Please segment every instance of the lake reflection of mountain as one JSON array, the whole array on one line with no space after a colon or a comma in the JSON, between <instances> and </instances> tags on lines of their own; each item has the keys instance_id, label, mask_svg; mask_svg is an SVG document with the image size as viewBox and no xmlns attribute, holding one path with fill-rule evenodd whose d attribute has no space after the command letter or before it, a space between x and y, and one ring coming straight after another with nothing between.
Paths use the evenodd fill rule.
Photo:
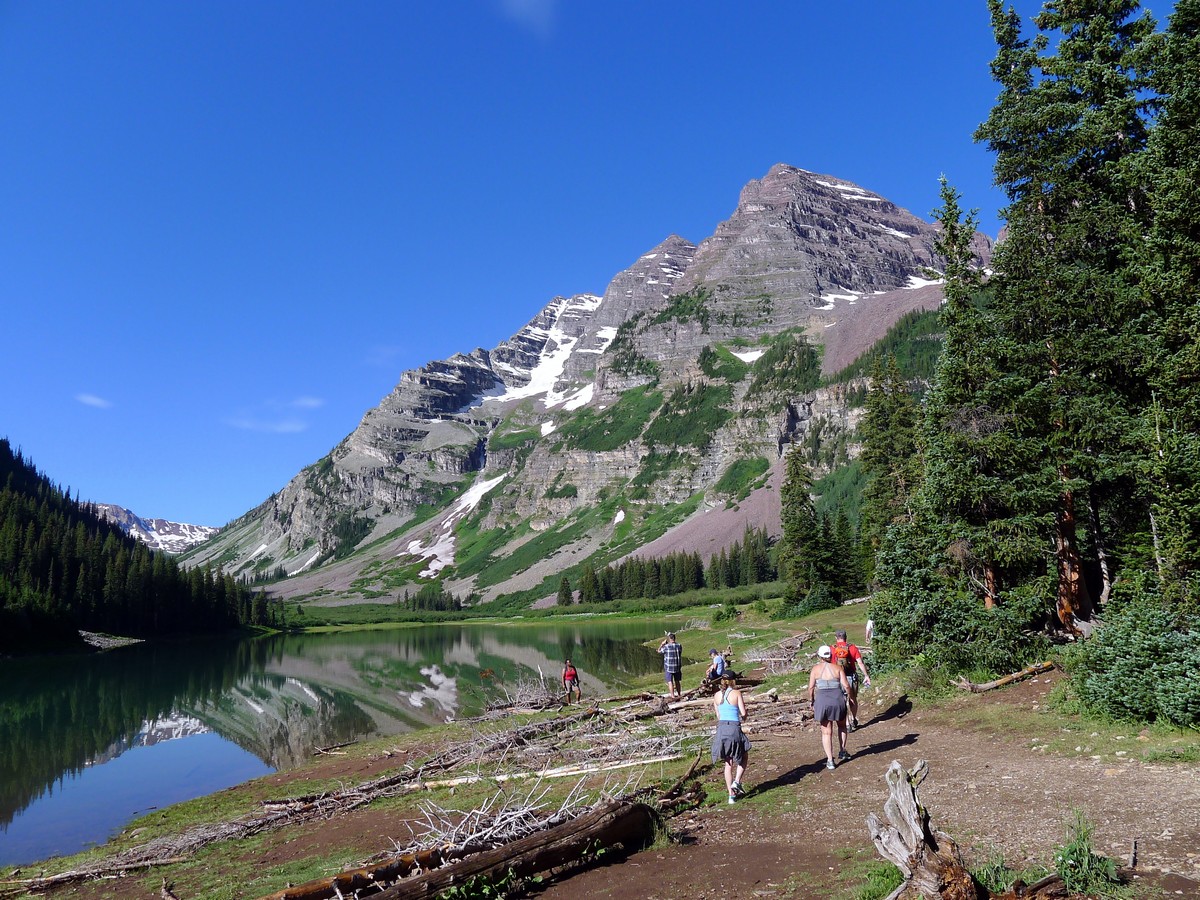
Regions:
<instances>
[{"instance_id":1,"label":"lake reflection of mountain","mask_svg":"<svg viewBox=\"0 0 1200 900\"><path fill-rule=\"evenodd\" d=\"M569 625L525 625L432 626L318 635L284 635L240 641L205 640L137 645L100 654L0 661L0 864L30 862L10 855L7 848L21 843L12 832L36 815L17 815L54 795L70 792L91 773L135 749L140 755L203 737L236 745L273 769L290 768L310 758L316 749L378 735L396 734L481 713L489 700L524 679L543 676L557 686L563 657L570 655L581 672L585 693L594 696L659 666L658 654L642 644L662 631L655 623L590 623ZM195 775L141 765L136 774L141 789L151 770L174 787ZM228 786L205 784L196 788L192 797ZM103 841L108 833L87 839Z\"/></svg>"}]
</instances>

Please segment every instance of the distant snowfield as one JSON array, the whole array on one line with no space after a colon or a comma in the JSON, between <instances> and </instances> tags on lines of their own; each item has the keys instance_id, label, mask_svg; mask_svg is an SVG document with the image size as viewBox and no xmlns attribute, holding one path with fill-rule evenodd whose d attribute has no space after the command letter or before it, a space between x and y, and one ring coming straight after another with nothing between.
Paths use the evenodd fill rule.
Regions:
<instances>
[{"instance_id":1,"label":"distant snowfield","mask_svg":"<svg viewBox=\"0 0 1200 900\"><path fill-rule=\"evenodd\" d=\"M929 280L914 275L909 277L908 282L903 289L909 290L913 290L930 286L940 285L944 283L944 279L937 279Z\"/></svg>"},{"instance_id":2,"label":"distant snowfield","mask_svg":"<svg viewBox=\"0 0 1200 900\"><path fill-rule=\"evenodd\" d=\"M745 363L752 363L761 357L766 351L762 349L758 349L756 350L740 352L733 351L733 355Z\"/></svg>"},{"instance_id":3,"label":"distant snowfield","mask_svg":"<svg viewBox=\"0 0 1200 900\"><path fill-rule=\"evenodd\" d=\"M525 385L512 387L488 399L504 402L543 396L543 406L548 409L565 403L567 409L575 409L591 400L590 386L570 395L554 391L554 386L562 376L567 361L575 350L580 338L567 335L557 324L569 312L593 313L601 304L602 298L596 295L580 295L565 302L555 319L555 324L549 329L531 329L531 333L545 338L547 348L552 348L541 355L538 362L529 373L529 381ZM616 335L616 329L607 327L596 332L601 346L579 352L603 353Z\"/></svg>"},{"instance_id":4,"label":"distant snowfield","mask_svg":"<svg viewBox=\"0 0 1200 900\"><path fill-rule=\"evenodd\" d=\"M485 495L503 481L507 473L494 478L475 484L459 498L452 512L442 521L440 531L431 546L423 547L420 540L411 541L398 556L408 555L429 560L429 564L419 575L423 578L434 577L446 566L452 564L454 559L455 542L454 525L477 506Z\"/></svg>"}]
</instances>

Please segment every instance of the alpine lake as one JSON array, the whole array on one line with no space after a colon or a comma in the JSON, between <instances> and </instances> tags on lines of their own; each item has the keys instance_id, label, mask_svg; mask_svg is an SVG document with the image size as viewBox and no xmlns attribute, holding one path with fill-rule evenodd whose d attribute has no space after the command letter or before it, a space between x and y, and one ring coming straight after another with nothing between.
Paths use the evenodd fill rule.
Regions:
<instances>
[{"instance_id":1,"label":"alpine lake","mask_svg":"<svg viewBox=\"0 0 1200 900\"><path fill-rule=\"evenodd\" d=\"M135 819L155 810L303 763L319 749L475 716L520 684L539 677L558 687L564 658L570 657L579 671L584 697L603 695L661 667L655 647L666 626L659 620L608 619L411 626L314 634L281 634L251 638L147 642L97 653L0 660L0 865L15 866L77 852L107 841Z\"/></svg>"}]
</instances>

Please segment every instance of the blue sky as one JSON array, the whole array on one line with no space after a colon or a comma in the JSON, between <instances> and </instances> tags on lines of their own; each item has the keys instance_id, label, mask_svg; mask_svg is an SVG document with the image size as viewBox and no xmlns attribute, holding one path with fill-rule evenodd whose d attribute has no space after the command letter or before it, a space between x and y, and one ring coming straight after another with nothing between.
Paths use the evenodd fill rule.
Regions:
<instances>
[{"instance_id":1,"label":"blue sky","mask_svg":"<svg viewBox=\"0 0 1200 900\"><path fill-rule=\"evenodd\" d=\"M450 2L73 2L0 0L0 303L5 337L0 362L0 430L55 481L89 499L194 524L222 525L255 506L346 436L410 368L510 337L554 296L603 291L610 278L672 232L698 242L733 212L741 186L780 162L847 178L924 217L937 204L938 176L945 172L993 236L998 229L989 155L970 138L996 95L987 69L993 50L984 0L810 3L457 0Z\"/></svg>"}]
</instances>

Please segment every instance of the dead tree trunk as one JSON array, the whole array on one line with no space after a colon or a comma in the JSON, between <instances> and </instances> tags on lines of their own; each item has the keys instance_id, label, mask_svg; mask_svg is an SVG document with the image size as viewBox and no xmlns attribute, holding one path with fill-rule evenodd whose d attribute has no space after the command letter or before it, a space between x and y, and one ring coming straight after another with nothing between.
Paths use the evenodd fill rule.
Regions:
<instances>
[{"instance_id":1,"label":"dead tree trunk","mask_svg":"<svg viewBox=\"0 0 1200 900\"><path fill-rule=\"evenodd\" d=\"M446 888L476 879L496 882L509 876L524 878L594 856L601 850L610 851L618 845L627 850L643 847L652 841L658 818L646 804L612 801L569 822L524 838L494 850L481 852L447 866L396 883L375 896L380 900L404 900L433 897Z\"/></svg>"},{"instance_id":2,"label":"dead tree trunk","mask_svg":"<svg viewBox=\"0 0 1200 900\"><path fill-rule=\"evenodd\" d=\"M890 824L883 825L873 813L867 817L867 826L879 853L899 868L905 877L905 882L885 900L914 897L942 900L1062 900L1068 893L1059 875L1051 875L1030 886L1018 881L1005 893L996 896L977 884L965 867L956 844L949 836L931 827L928 812L918 801L917 788L928 772L927 762L921 759L911 772L906 772L898 761L892 762L885 776L890 792L883 809Z\"/></svg>"},{"instance_id":3,"label":"dead tree trunk","mask_svg":"<svg viewBox=\"0 0 1200 900\"><path fill-rule=\"evenodd\" d=\"M972 877L965 867L956 844L946 835L931 829L927 812L918 801L916 790L928 771L927 762L921 759L911 772L906 772L898 761L892 762L885 776L890 791L883 810L890 824L883 825L873 813L867 819L868 829L879 853L899 868L905 877L905 883L892 897L916 896L946 900L977 900L979 893Z\"/></svg>"}]
</instances>

